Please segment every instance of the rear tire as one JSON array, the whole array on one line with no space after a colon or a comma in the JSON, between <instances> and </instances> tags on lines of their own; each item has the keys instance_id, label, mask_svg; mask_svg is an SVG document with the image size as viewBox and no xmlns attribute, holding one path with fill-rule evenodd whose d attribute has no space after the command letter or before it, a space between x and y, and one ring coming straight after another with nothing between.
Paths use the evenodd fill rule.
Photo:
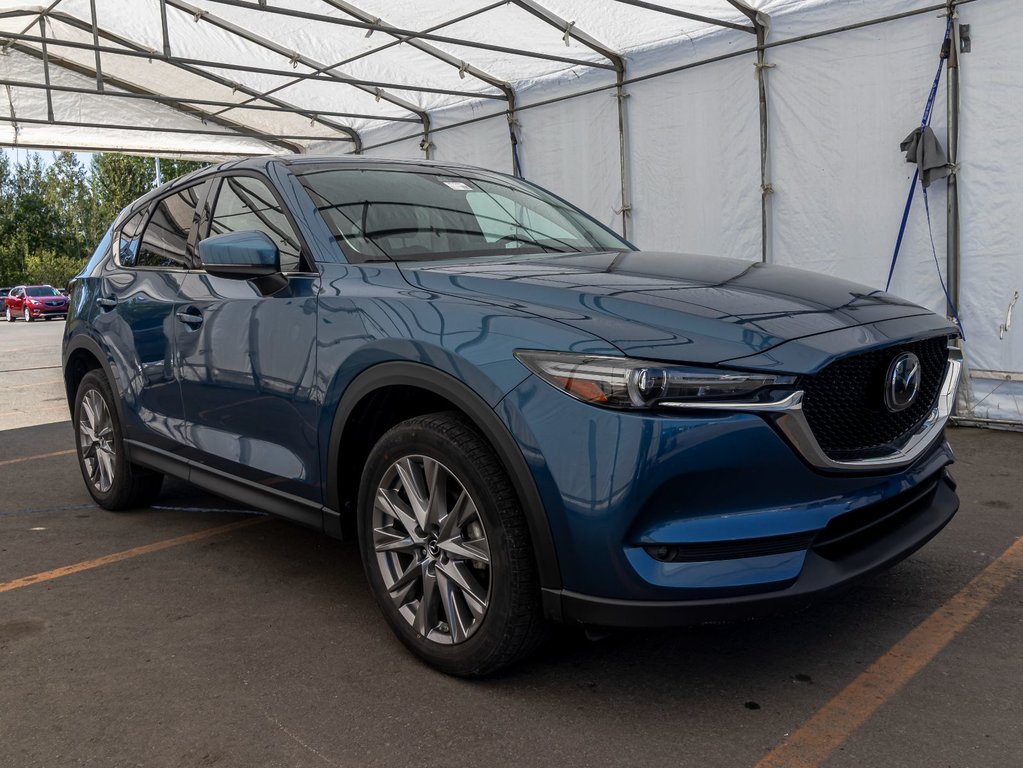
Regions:
<instances>
[{"instance_id":1,"label":"rear tire","mask_svg":"<svg viewBox=\"0 0 1023 768\"><path fill-rule=\"evenodd\" d=\"M15 322L15 316L8 305L5 309L5 318L7 322L11 323Z\"/></svg>"},{"instance_id":2,"label":"rear tire","mask_svg":"<svg viewBox=\"0 0 1023 768\"><path fill-rule=\"evenodd\" d=\"M84 376L75 396L74 419L75 441L80 468L88 491L98 505L108 510L117 511L148 506L158 494L163 480L163 475L130 463L127 458L121 427L110 386L102 371L92 370Z\"/></svg>"},{"instance_id":3,"label":"rear tire","mask_svg":"<svg viewBox=\"0 0 1023 768\"><path fill-rule=\"evenodd\" d=\"M481 677L514 663L533 651L546 634L532 545L527 525L511 482L489 444L460 413L448 412L413 418L390 429L372 449L361 479L358 509L359 544L370 587L388 623L399 638L417 657L445 673L465 677Z\"/></svg>"}]
</instances>

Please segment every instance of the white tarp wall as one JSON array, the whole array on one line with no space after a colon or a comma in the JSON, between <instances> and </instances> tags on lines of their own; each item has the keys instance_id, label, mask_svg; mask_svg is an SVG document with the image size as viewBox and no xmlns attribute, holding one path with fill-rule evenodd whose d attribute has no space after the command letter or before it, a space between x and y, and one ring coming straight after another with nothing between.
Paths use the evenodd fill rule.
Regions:
<instances>
[{"instance_id":1,"label":"white tarp wall","mask_svg":"<svg viewBox=\"0 0 1023 768\"><path fill-rule=\"evenodd\" d=\"M947 20L938 10L770 48L767 54L771 199L768 261L843 277L883 290L914 166L905 162L898 144L919 122L935 72ZM1023 9L1017 0L977 0L959 8L961 21L970 25L973 51L961 56L960 186L962 234L960 306L970 378L965 387L964 416L1023 423L1023 325L1002 330L1014 292L1023 289L1023 240L1015 212L1023 207L1023 144L1016 138L1023 114ZM760 157L755 54L750 53L627 84L628 187L632 209L627 234L638 247L759 259L761 250ZM520 96L520 158L524 176L573 201L619 232L621 200L616 104L613 89L532 109L528 104L587 89L587 78L540 82ZM946 270L946 183L938 180L929 189L936 266L918 187L891 290L944 315L947 306L937 274ZM901 0L783 3L772 9L770 43L935 5ZM509 171L511 162L506 121L501 117L434 133L435 157ZM699 37L627 56L627 80L717 57L751 42L732 30L715 30ZM931 124L945 147L947 118L946 77L943 73ZM368 150L370 156L422 157L418 139ZM435 121L438 127L486 114L485 108L449 110ZM391 135L383 131L365 135L368 145Z\"/></svg>"},{"instance_id":2,"label":"white tarp wall","mask_svg":"<svg viewBox=\"0 0 1023 768\"><path fill-rule=\"evenodd\" d=\"M898 144L920 121L945 29L945 4L936 0L751 0L748 4L770 16L766 73L769 116L768 235L762 238L760 125L754 35L608 0L355 0L363 17L394 26L372 30L352 26L351 0L51 0L45 7L0 0L0 144L219 155L279 152L347 153L360 140L367 156L424 158L421 118L429 115L431 157L512 171L512 155L502 82L514 89L519 162L523 176L573 201L644 248L761 259L848 278L883 290L913 167L905 163ZM958 13L971 32L973 51L961 56L961 311L969 366L966 415L1023 424L1023 326L1006 328L1008 306L1023 283L1018 211L1023 209L1023 145L1015 138L1023 119L1023 8L1019 0L958 0ZM891 290L944 314L945 302L937 275L946 265L946 183L938 180L930 189L935 260L918 192ZM651 0L662 6L749 27L749 19L728 0ZM625 179L613 68L607 68L615 52L625 60ZM97 9L106 95L96 93L90 12ZM41 29L50 44L53 120L42 87ZM931 125L945 146L947 82L943 77ZM437 29L449 40L427 39L433 53L391 31ZM141 92L164 96L162 103L136 100ZM552 11L568 29L537 16Z\"/></svg>"}]
</instances>

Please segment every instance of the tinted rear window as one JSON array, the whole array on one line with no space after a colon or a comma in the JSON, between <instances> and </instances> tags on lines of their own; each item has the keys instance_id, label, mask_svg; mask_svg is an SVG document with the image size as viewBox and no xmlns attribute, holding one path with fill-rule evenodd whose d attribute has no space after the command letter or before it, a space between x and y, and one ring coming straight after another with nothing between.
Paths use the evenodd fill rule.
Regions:
<instances>
[{"instance_id":1,"label":"tinted rear window","mask_svg":"<svg viewBox=\"0 0 1023 768\"><path fill-rule=\"evenodd\" d=\"M195 219L197 203L205 184L199 183L180 190L158 201L147 224L134 260L134 266L153 268L190 268L194 262L189 242L189 238Z\"/></svg>"}]
</instances>

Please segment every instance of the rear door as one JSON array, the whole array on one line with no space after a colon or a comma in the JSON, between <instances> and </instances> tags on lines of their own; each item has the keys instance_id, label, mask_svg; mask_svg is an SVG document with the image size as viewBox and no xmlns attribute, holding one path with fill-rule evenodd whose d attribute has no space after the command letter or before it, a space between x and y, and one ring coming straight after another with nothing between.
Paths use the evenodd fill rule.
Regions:
<instances>
[{"instance_id":1,"label":"rear door","mask_svg":"<svg viewBox=\"0 0 1023 768\"><path fill-rule=\"evenodd\" d=\"M317 503L321 501L317 436L318 403L313 399L316 354L315 339L319 279L296 225L265 177L250 173L221 176L200 226L200 237L247 230L264 231L279 247L286 284L270 294L265 282L213 276L200 268L186 276L180 296L177 327L178 363L187 427L184 433L187 454L204 465Z\"/></svg>"},{"instance_id":2,"label":"rear door","mask_svg":"<svg viewBox=\"0 0 1023 768\"><path fill-rule=\"evenodd\" d=\"M5 300L5 309L9 316L16 318L21 317L23 302L23 288L19 286L13 289Z\"/></svg>"},{"instance_id":3,"label":"rear door","mask_svg":"<svg viewBox=\"0 0 1023 768\"><path fill-rule=\"evenodd\" d=\"M117 388L124 404L127 436L170 451L177 451L184 414L179 387L175 377L174 344L177 327L174 316L175 304L184 279L192 262L197 222L197 203L204 198L210 182L206 181L178 189L155 201L129 218L114 235L114 257L100 276L97 301L99 308L94 325L114 361Z\"/></svg>"}]
</instances>

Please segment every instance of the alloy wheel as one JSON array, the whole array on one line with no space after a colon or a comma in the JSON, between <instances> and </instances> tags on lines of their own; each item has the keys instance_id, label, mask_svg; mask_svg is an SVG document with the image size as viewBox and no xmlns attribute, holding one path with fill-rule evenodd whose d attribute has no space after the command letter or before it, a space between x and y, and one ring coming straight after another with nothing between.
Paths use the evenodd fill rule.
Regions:
<instances>
[{"instance_id":1,"label":"alloy wheel","mask_svg":"<svg viewBox=\"0 0 1023 768\"><path fill-rule=\"evenodd\" d=\"M106 402L97 390L92 389L85 393L81 403L79 423L79 442L81 455L90 481L100 493L107 493L113 484L116 453L112 418Z\"/></svg>"},{"instance_id":2,"label":"alloy wheel","mask_svg":"<svg viewBox=\"0 0 1023 768\"><path fill-rule=\"evenodd\" d=\"M31 316L30 311L26 306L23 311L23 316L25 321L27 322L31 322Z\"/></svg>"},{"instance_id":3,"label":"alloy wheel","mask_svg":"<svg viewBox=\"0 0 1023 768\"><path fill-rule=\"evenodd\" d=\"M459 644L472 636L485 618L490 598L491 574L489 541L478 508L461 481L443 464L427 456L404 456L392 464L383 475L375 493L372 515L372 539L376 562L388 594L400 614L417 632L428 640L444 645Z\"/></svg>"}]
</instances>

